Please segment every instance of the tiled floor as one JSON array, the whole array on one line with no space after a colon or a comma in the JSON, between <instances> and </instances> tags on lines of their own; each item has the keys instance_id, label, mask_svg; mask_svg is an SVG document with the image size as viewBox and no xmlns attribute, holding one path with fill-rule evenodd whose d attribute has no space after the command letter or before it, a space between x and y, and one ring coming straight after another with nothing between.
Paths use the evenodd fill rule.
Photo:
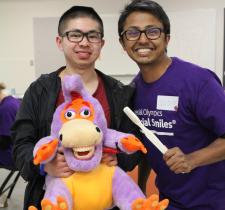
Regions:
<instances>
[{"instance_id":1,"label":"tiled floor","mask_svg":"<svg viewBox=\"0 0 225 210\"><path fill-rule=\"evenodd\" d=\"M7 202L8 206L6 207L0 207L0 210L22 210L23 208L23 201L25 185L26 185L25 181L20 177L14 189L10 199L9 198ZM10 171L0 168L0 184L2 184L2 183L8 174L9 172ZM0 197L0 206L2 203L2 201L4 201L6 196L7 196L8 191L4 193L3 196ZM10 180L9 184L10 183L13 181L15 176L16 176L17 172L16 172Z\"/></svg>"}]
</instances>

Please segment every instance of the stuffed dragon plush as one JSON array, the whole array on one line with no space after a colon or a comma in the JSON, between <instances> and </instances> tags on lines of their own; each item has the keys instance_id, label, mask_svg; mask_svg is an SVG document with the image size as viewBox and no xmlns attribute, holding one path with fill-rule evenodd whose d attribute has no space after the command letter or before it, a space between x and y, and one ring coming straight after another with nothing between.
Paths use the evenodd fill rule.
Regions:
<instances>
[{"instance_id":1,"label":"stuffed dragon plush","mask_svg":"<svg viewBox=\"0 0 225 210\"><path fill-rule=\"evenodd\" d=\"M45 183L46 189L44 197L41 202L42 210L103 210L108 209L114 205L118 206L122 210L164 210L168 205L168 199L159 202L158 195L154 195L147 199L136 184L133 181L123 170L118 167L111 167L101 163L103 147L118 149L127 153L131 153L140 150L145 153L147 152L145 147L135 136L110 129L107 128L107 124L101 104L85 90L79 75L75 76L68 76L64 78L62 86L65 102L58 107L54 114L51 129L51 135L43 138L36 143L34 150L34 165L45 164L53 159L59 146L63 147L66 161L69 167L74 170L74 174L67 178L58 178L47 175ZM30 205L29 210L36 210L36 207Z\"/></svg>"}]
</instances>

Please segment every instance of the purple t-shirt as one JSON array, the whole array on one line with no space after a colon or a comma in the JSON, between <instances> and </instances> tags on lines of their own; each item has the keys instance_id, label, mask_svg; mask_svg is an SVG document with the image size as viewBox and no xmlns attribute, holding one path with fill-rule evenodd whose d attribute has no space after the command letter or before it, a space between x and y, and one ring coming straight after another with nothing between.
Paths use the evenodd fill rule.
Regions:
<instances>
[{"instance_id":1,"label":"purple t-shirt","mask_svg":"<svg viewBox=\"0 0 225 210\"><path fill-rule=\"evenodd\" d=\"M153 131L163 143L169 148L177 146L185 153L189 153L200 149L207 146L217 138L225 134L225 94L219 80L215 74L208 70L176 58L172 58L172 63L162 77L158 80L152 83L145 83L139 73L134 80L137 88L134 103L134 110L141 120L143 124ZM162 154L144 137L143 140L149 152L147 156L153 168L157 174L157 178L156 183L162 197L166 197L170 199L170 206L168 210L186 209L195 210L225 210L225 161L197 168L190 173L177 175L171 171L162 159Z\"/></svg>"},{"instance_id":2,"label":"purple t-shirt","mask_svg":"<svg viewBox=\"0 0 225 210\"><path fill-rule=\"evenodd\" d=\"M10 136L10 129L15 119L16 113L18 109L20 104L20 100L15 98L11 96L7 96L1 101L0 106L0 135Z\"/></svg>"},{"instance_id":3,"label":"purple t-shirt","mask_svg":"<svg viewBox=\"0 0 225 210\"><path fill-rule=\"evenodd\" d=\"M0 106L0 136L10 136L10 130L13 123L15 119L16 113L18 109L20 104L20 100L15 98L11 96L7 96L1 101ZM14 163L12 157L12 145L8 145L10 146L6 149L1 149L0 147L0 166L6 168L10 169L15 168Z\"/></svg>"}]
</instances>

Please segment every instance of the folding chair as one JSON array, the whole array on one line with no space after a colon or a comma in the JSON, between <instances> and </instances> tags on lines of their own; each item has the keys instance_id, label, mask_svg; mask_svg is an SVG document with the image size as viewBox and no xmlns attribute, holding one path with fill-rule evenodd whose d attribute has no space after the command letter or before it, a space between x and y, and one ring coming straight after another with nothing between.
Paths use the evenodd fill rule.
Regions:
<instances>
[{"instance_id":1,"label":"folding chair","mask_svg":"<svg viewBox=\"0 0 225 210\"><path fill-rule=\"evenodd\" d=\"M2 183L0 187L0 196L1 200L0 203L0 207L5 207L9 204L7 204L7 200L10 198L16 184L20 176L20 172L15 170L16 169L10 169L12 170L8 169L10 170L8 174ZM7 192L8 190L7 196L3 196L4 193ZM14 173L15 175L13 179L13 177Z\"/></svg>"}]
</instances>

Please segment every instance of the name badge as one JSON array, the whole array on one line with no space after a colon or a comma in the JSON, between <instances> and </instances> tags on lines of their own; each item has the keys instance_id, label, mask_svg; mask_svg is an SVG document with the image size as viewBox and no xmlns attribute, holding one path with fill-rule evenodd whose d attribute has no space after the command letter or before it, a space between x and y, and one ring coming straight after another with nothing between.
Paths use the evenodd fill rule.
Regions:
<instances>
[{"instance_id":1,"label":"name badge","mask_svg":"<svg viewBox=\"0 0 225 210\"><path fill-rule=\"evenodd\" d=\"M179 110L178 109L178 107L179 97L177 96L170 96L158 95L157 98L157 109L160 110L175 111Z\"/></svg>"}]
</instances>

